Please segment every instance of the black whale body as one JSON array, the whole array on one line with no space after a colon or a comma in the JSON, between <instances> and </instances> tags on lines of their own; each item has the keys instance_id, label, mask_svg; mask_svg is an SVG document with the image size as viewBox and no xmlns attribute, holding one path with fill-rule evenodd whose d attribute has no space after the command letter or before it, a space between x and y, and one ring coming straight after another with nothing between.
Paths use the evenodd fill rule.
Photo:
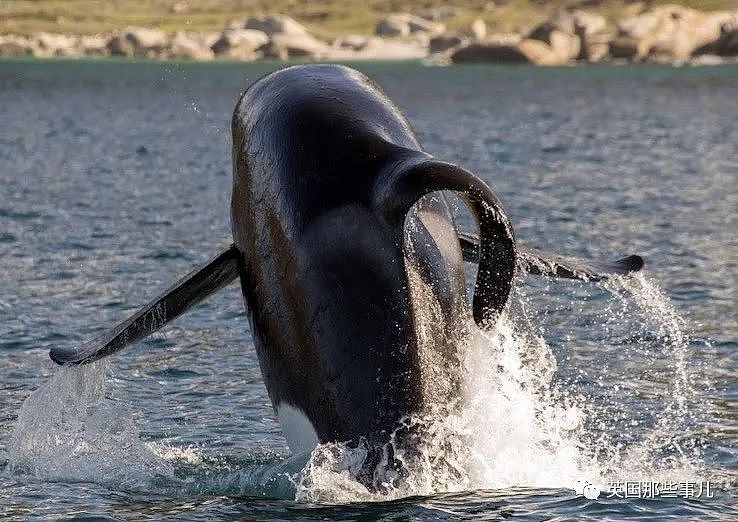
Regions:
<instances>
[{"instance_id":1,"label":"black whale body","mask_svg":"<svg viewBox=\"0 0 738 522\"><path fill-rule=\"evenodd\" d=\"M515 267L513 232L495 198L481 182L454 166L432 160L421 148L410 126L397 108L364 76L343 66L311 65L284 69L257 82L240 99L233 118L234 185L231 212L234 241L245 262L241 280L264 380L276 410L286 404L307 414L320 441L346 440L389 433L402 417L422 409L423 386L415 327L416 317L424 303L413 301L406 272L403 229L406 212L417 199L433 189L464 187L472 197L485 198L497 213L495 221L485 217L505 243L489 268L495 271L494 293L498 311L505 302ZM450 326L466 300L462 254L455 227L441 194L427 197L409 217L411 227L424 233L413 246L414 255L444 306L445 318Z\"/></svg>"},{"instance_id":2,"label":"black whale body","mask_svg":"<svg viewBox=\"0 0 738 522\"><path fill-rule=\"evenodd\" d=\"M594 280L641 269L643 261L635 255L607 264L544 253L517 244L507 216L489 187L462 168L435 159L423 151L404 116L367 77L347 67L332 65L303 65L283 69L261 79L242 95L232 120L234 181L231 214L234 245L186 276L119 325L77 348L55 348L50 355L57 363L85 363L107 356L157 330L198 302L240 277L265 385L293 451L309 451L317 442L371 440L382 444L404 416L418 413L439 397L433 389L453 390L453 383L431 382L426 375L421 349L440 354L443 364L456 365L457 331L491 327L506 303L517 264L535 274ZM455 190L468 205L479 226L479 235L457 231L442 190ZM471 315L468 310L463 260L479 263ZM422 296L412 282L415 273L433 297ZM436 306L432 321L427 320L429 306ZM433 335L420 334L429 326Z\"/></svg>"}]
</instances>

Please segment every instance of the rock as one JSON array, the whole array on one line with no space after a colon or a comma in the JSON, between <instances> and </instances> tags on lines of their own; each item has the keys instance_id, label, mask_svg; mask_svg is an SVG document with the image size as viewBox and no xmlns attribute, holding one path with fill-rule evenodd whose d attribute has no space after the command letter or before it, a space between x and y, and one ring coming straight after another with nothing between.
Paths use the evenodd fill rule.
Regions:
<instances>
[{"instance_id":1,"label":"rock","mask_svg":"<svg viewBox=\"0 0 738 522\"><path fill-rule=\"evenodd\" d=\"M332 47L327 53L322 55L320 59L333 60L412 60L425 58L428 53L427 47L422 45L415 41L406 40L373 38L369 40L368 44L360 50L355 50L343 47L343 48Z\"/></svg>"},{"instance_id":2,"label":"rock","mask_svg":"<svg viewBox=\"0 0 738 522\"><path fill-rule=\"evenodd\" d=\"M607 24L606 19L600 14L580 10L576 10L572 14L574 26L574 33L581 37L598 33L602 33L606 30Z\"/></svg>"},{"instance_id":3,"label":"rock","mask_svg":"<svg viewBox=\"0 0 738 522\"><path fill-rule=\"evenodd\" d=\"M280 33L284 34L303 35L307 35L308 31L305 27L290 17L285 15L268 15L266 16L249 18L243 28L246 29L255 30L263 32L270 36Z\"/></svg>"},{"instance_id":4,"label":"rock","mask_svg":"<svg viewBox=\"0 0 738 522\"><path fill-rule=\"evenodd\" d=\"M81 54L78 45L79 38L62 34L58 34L42 32L35 35L36 45L34 51L34 56L44 57L61 56L77 56Z\"/></svg>"},{"instance_id":5,"label":"rock","mask_svg":"<svg viewBox=\"0 0 738 522\"><path fill-rule=\"evenodd\" d=\"M411 34L416 33L423 33L430 36L439 35L446 31L446 27L444 23L429 21L417 16L411 16L408 20L408 24Z\"/></svg>"},{"instance_id":6,"label":"rock","mask_svg":"<svg viewBox=\"0 0 738 522\"><path fill-rule=\"evenodd\" d=\"M251 29L225 29L220 37L210 46L215 55L222 58L230 58L242 60L253 60L263 56L263 50L269 42L269 37L262 31Z\"/></svg>"},{"instance_id":7,"label":"rock","mask_svg":"<svg viewBox=\"0 0 738 522\"><path fill-rule=\"evenodd\" d=\"M528 38L521 41L518 45L519 49L531 64L542 66L548 66L563 65L567 63L571 60L571 53L566 50L575 45L572 40L573 36L559 31L552 32L552 40L557 47L555 49L551 46L541 41Z\"/></svg>"},{"instance_id":8,"label":"rock","mask_svg":"<svg viewBox=\"0 0 738 522\"><path fill-rule=\"evenodd\" d=\"M487 37L484 41L487 43L492 43L512 45L516 45L520 43L523 39L521 35L517 33L493 33Z\"/></svg>"},{"instance_id":9,"label":"rock","mask_svg":"<svg viewBox=\"0 0 738 522\"><path fill-rule=\"evenodd\" d=\"M345 49L353 51L360 51L376 45L380 44L381 40L375 37L369 37L364 35L348 34L350 35L345 35L334 40L331 47L338 49Z\"/></svg>"},{"instance_id":10,"label":"rock","mask_svg":"<svg viewBox=\"0 0 738 522\"><path fill-rule=\"evenodd\" d=\"M738 56L738 12L735 16L735 21L731 21L722 25L721 30L721 34L716 43L716 54L719 56Z\"/></svg>"},{"instance_id":11,"label":"rock","mask_svg":"<svg viewBox=\"0 0 738 522\"><path fill-rule=\"evenodd\" d=\"M11 35L0 35L0 56L11 57L24 56L34 54L36 47L36 42L26 37Z\"/></svg>"},{"instance_id":12,"label":"rock","mask_svg":"<svg viewBox=\"0 0 738 522\"><path fill-rule=\"evenodd\" d=\"M550 34L555 31L561 32L572 35L575 34L575 27L574 16L568 12L561 12L535 27L528 35L527 38L544 42L550 44Z\"/></svg>"},{"instance_id":13,"label":"rock","mask_svg":"<svg viewBox=\"0 0 738 522\"><path fill-rule=\"evenodd\" d=\"M107 47L111 54L124 56L153 57L157 56L167 47L169 43L167 35L162 30L140 27L130 27L113 36L107 43Z\"/></svg>"},{"instance_id":14,"label":"rock","mask_svg":"<svg viewBox=\"0 0 738 522\"><path fill-rule=\"evenodd\" d=\"M274 33L269 43L266 48L265 55L283 60L294 58L300 58L319 59L329 54L330 48L329 46L308 34L284 33Z\"/></svg>"},{"instance_id":15,"label":"rock","mask_svg":"<svg viewBox=\"0 0 738 522\"><path fill-rule=\"evenodd\" d=\"M375 30L375 35L386 37L406 37L414 33L423 33L432 36L441 35L445 30L445 25L438 22L429 21L420 17L405 13L400 13L391 15L377 23Z\"/></svg>"},{"instance_id":16,"label":"rock","mask_svg":"<svg viewBox=\"0 0 738 522\"><path fill-rule=\"evenodd\" d=\"M616 59L622 59L634 61L641 58L647 54L648 48L642 48L638 40L627 36L618 35L609 42L609 54Z\"/></svg>"},{"instance_id":17,"label":"rock","mask_svg":"<svg viewBox=\"0 0 738 522\"><path fill-rule=\"evenodd\" d=\"M78 45L82 54L90 56L102 56L108 54L107 46L108 38L100 35L88 35L80 37Z\"/></svg>"},{"instance_id":18,"label":"rock","mask_svg":"<svg viewBox=\"0 0 738 522\"><path fill-rule=\"evenodd\" d=\"M240 19L231 19L227 24L224 30L229 30L242 29L245 27L246 23L244 20Z\"/></svg>"},{"instance_id":19,"label":"rock","mask_svg":"<svg viewBox=\"0 0 738 522\"><path fill-rule=\"evenodd\" d=\"M693 52L693 56L709 55L720 56L735 56L738 52L738 11L733 12L721 12L713 13L717 18L720 24L720 34L717 39L699 47Z\"/></svg>"},{"instance_id":20,"label":"rock","mask_svg":"<svg viewBox=\"0 0 738 522\"><path fill-rule=\"evenodd\" d=\"M451 59L454 63L473 62L480 62L510 64L528 64L545 66L562 65L568 62L568 53L562 53L559 49L571 44L572 35L567 35L559 31L552 31L551 38L556 48L542 41L530 38L520 39L520 35L512 34L505 34L493 35L482 42L476 42L461 48L452 54Z\"/></svg>"},{"instance_id":21,"label":"rock","mask_svg":"<svg viewBox=\"0 0 738 522\"><path fill-rule=\"evenodd\" d=\"M528 53L535 53L535 49L530 49L526 52L522 51L520 42L516 44L493 42L475 42L459 49L452 54L451 59L452 63L488 63L511 64L527 64L534 63ZM527 41L536 43L548 49L548 46L542 42L529 40Z\"/></svg>"},{"instance_id":22,"label":"rock","mask_svg":"<svg viewBox=\"0 0 738 522\"><path fill-rule=\"evenodd\" d=\"M551 60L557 64L564 64L576 59L580 56L581 42L578 36L560 31L552 31L549 35L549 44L552 54Z\"/></svg>"},{"instance_id":23,"label":"rock","mask_svg":"<svg viewBox=\"0 0 738 522\"><path fill-rule=\"evenodd\" d=\"M723 20L721 14L702 13L698 11L678 6L662 6L663 17L672 20L670 30L656 38L649 51L649 60L672 62L677 61L682 62L688 60L697 49L719 39L721 34L721 28Z\"/></svg>"},{"instance_id":24,"label":"rock","mask_svg":"<svg viewBox=\"0 0 738 522\"><path fill-rule=\"evenodd\" d=\"M390 16L378 22L375 28L375 34L384 37L404 37L410 35L410 28L405 17L410 15L390 15Z\"/></svg>"},{"instance_id":25,"label":"rock","mask_svg":"<svg viewBox=\"0 0 738 522\"><path fill-rule=\"evenodd\" d=\"M487 27L485 22L481 19L476 19L471 25L469 34L473 40L481 41L487 37Z\"/></svg>"},{"instance_id":26,"label":"rock","mask_svg":"<svg viewBox=\"0 0 738 522\"><path fill-rule=\"evenodd\" d=\"M192 33L180 31L172 38L169 47L166 52L166 56L170 58L193 60L205 60L212 59L214 54L206 37L198 33Z\"/></svg>"},{"instance_id":27,"label":"rock","mask_svg":"<svg viewBox=\"0 0 738 522\"><path fill-rule=\"evenodd\" d=\"M449 51L457 48L468 43L468 39L460 35L447 34L438 36L431 39L429 45L429 50L432 54L448 52Z\"/></svg>"},{"instance_id":28,"label":"rock","mask_svg":"<svg viewBox=\"0 0 738 522\"><path fill-rule=\"evenodd\" d=\"M635 61L649 60L663 62L684 62L695 52L720 38L722 25L726 18L726 13L705 13L689 8L677 5L663 5L638 15L624 19L618 25L618 34L609 47L613 57L624 58Z\"/></svg>"},{"instance_id":29,"label":"rock","mask_svg":"<svg viewBox=\"0 0 738 522\"><path fill-rule=\"evenodd\" d=\"M574 13L568 12L560 13L534 28L528 36L528 39L540 41L549 45L555 56L553 60L559 63L565 63L580 57L581 45L581 36L599 27L605 28L605 19L582 11L578 11Z\"/></svg>"},{"instance_id":30,"label":"rock","mask_svg":"<svg viewBox=\"0 0 738 522\"><path fill-rule=\"evenodd\" d=\"M513 64L521 64L530 63L527 57L519 48L518 44L479 43L481 42L476 42L468 45L457 50L452 54L451 59L452 63L490 63Z\"/></svg>"},{"instance_id":31,"label":"rock","mask_svg":"<svg viewBox=\"0 0 738 522\"><path fill-rule=\"evenodd\" d=\"M600 33L588 34L580 37L581 43L581 50L578 59L587 61L593 63L602 61L608 58L610 50L610 43L613 38L613 34L606 32L598 32Z\"/></svg>"}]
</instances>

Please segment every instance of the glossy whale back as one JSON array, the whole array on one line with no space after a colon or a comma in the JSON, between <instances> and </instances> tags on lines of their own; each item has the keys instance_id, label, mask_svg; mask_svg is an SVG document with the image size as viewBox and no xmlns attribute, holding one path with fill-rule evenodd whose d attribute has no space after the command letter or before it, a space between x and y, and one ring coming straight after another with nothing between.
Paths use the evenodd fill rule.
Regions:
<instances>
[{"instance_id":1,"label":"glossy whale back","mask_svg":"<svg viewBox=\"0 0 738 522\"><path fill-rule=\"evenodd\" d=\"M402 238L394 224L388 224L374 206L371 193L378 178L401 155L420 148L410 126L394 105L365 76L342 66L314 65L286 68L259 81L242 96L234 115L234 186L232 202L232 220L235 243L244 256L243 292L249 309L253 335L266 385L276 411L287 405L306 414L321 441L353 439L373 433L386 433L402 416L419 410L422 396L412 305L405 268Z\"/></svg>"}]
</instances>

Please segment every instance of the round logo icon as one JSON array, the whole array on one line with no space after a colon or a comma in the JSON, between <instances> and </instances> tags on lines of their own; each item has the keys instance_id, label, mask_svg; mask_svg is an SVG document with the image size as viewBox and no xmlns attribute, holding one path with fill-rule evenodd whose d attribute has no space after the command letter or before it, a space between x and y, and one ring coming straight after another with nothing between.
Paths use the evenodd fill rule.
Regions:
<instances>
[{"instance_id":1,"label":"round logo icon","mask_svg":"<svg viewBox=\"0 0 738 522\"><path fill-rule=\"evenodd\" d=\"M593 500L597 499L601 493L600 488L593 484L587 484L583 489L583 494L585 498Z\"/></svg>"},{"instance_id":2,"label":"round logo icon","mask_svg":"<svg viewBox=\"0 0 738 522\"><path fill-rule=\"evenodd\" d=\"M574 482L573 489L577 495L583 495L585 498L594 500L600 497L601 491L599 487L593 484L586 480L579 479Z\"/></svg>"}]
</instances>

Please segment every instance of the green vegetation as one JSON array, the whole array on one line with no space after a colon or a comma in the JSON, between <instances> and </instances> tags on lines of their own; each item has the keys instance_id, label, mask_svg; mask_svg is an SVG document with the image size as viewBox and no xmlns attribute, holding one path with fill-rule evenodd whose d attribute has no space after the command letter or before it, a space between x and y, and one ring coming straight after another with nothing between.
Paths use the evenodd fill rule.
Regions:
<instances>
[{"instance_id":1,"label":"green vegetation","mask_svg":"<svg viewBox=\"0 0 738 522\"><path fill-rule=\"evenodd\" d=\"M703 10L738 9L738 0L696 0L635 2L626 0L464 0L453 2L413 0L192 0L185 2L175 0L0 0L0 34L28 34L40 31L79 34L93 34L106 32L132 25L156 27L172 32L182 29L201 31L220 31L231 19L242 19L252 15L275 13L288 14L304 24L317 36L327 38L349 33L369 34L378 20L392 12L414 12L452 4L458 8L458 15L446 22L450 29L466 29L475 18L483 18L491 31L525 31L561 8L574 7L598 11L613 21L642 5L646 7L664 3L677 3Z\"/></svg>"}]
</instances>

